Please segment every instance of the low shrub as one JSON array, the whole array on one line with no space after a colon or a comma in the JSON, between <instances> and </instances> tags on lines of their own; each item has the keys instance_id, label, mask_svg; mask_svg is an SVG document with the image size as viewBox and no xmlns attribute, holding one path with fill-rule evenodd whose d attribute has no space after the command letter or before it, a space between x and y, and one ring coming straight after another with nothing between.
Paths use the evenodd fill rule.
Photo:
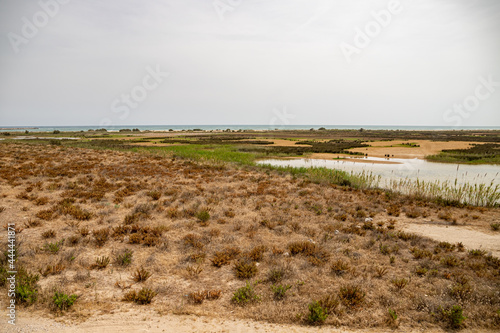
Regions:
<instances>
[{"instance_id":1,"label":"low shrub","mask_svg":"<svg viewBox=\"0 0 500 333\"><path fill-rule=\"evenodd\" d=\"M442 319L446 322L448 326L454 329L457 329L461 327L463 323L467 318L463 315L463 310L461 306L459 305L455 305L447 309L441 309Z\"/></svg>"},{"instance_id":2,"label":"low shrub","mask_svg":"<svg viewBox=\"0 0 500 333\"><path fill-rule=\"evenodd\" d=\"M249 281L245 286L238 289L236 291L233 295L232 299L231 300L238 305L244 305L248 303L258 301L260 300L260 296L256 294L256 293L253 286Z\"/></svg>"},{"instance_id":3,"label":"low shrub","mask_svg":"<svg viewBox=\"0 0 500 333\"><path fill-rule=\"evenodd\" d=\"M116 259L116 263L120 266L128 266L131 264L133 253L134 252L128 249L125 249L122 253L118 255Z\"/></svg>"},{"instance_id":4,"label":"low shrub","mask_svg":"<svg viewBox=\"0 0 500 333\"><path fill-rule=\"evenodd\" d=\"M242 279L249 279L253 277L257 274L258 269L255 263L247 260L241 260L237 262L236 262L233 268L234 271L237 278Z\"/></svg>"},{"instance_id":5,"label":"low shrub","mask_svg":"<svg viewBox=\"0 0 500 333\"><path fill-rule=\"evenodd\" d=\"M151 273L143 268L142 266L141 268L139 268L133 273L132 278L135 282L143 282L147 280L151 275Z\"/></svg>"},{"instance_id":6,"label":"low shrub","mask_svg":"<svg viewBox=\"0 0 500 333\"><path fill-rule=\"evenodd\" d=\"M364 302L365 296L365 292L359 286L355 285L347 285L341 287L338 294L340 300L346 307L351 308L356 308L360 306Z\"/></svg>"},{"instance_id":7,"label":"low shrub","mask_svg":"<svg viewBox=\"0 0 500 333\"><path fill-rule=\"evenodd\" d=\"M307 322L313 325L318 325L324 323L324 321L328 318L328 314L326 308L322 307L319 301L312 301L308 306L309 311L306 318Z\"/></svg>"},{"instance_id":8,"label":"low shrub","mask_svg":"<svg viewBox=\"0 0 500 333\"><path fill-rule=\"evenodd\" d=\"M271 287L273 294L275 300L281 300L285 298L286 294L286 293L291 287L291 285L285 285L279 284L281 285L274 285L274 283Z\"/></svg>"},{"instance_id":9,"label":"low shrub","mask_svg":"<svg viewBox=\"0 0 500 333\"><path fill-rule=\"evenodd\" d=\"M54 304L59 310L64 311L69 309L74 303L78 297L78 296L74 294L69 296L61 292L61 293L56 291L52 299Z\"/></svg>"},{"instance_id":10,"label":"low shrub","mask_svg":"<svg viewBox=\"0 0 500 333\"><path fill-rule=\"evenodd\" d=\"M126 301L134 302L141 305L147 304L151 303L153 299L157 294L156 292L148 288L143 288L138 292L137 292L133 290L125 294L123 300Z\"/></svg>"}]
</instances>

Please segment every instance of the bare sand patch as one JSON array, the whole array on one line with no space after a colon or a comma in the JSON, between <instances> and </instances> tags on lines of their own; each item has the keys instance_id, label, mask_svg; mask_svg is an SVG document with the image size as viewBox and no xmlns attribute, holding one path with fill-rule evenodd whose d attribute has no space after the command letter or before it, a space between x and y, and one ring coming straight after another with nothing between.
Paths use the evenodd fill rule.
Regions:
<instances>
[{"instance_id":1,"label":"bare sand patch","mask_svg":"<svg viewBox=\"0 0 500 333\"><path fill-rule=\"evenodd\" d=\"M425 158L425 156L437 154L445 149L465 149L469 148L474 144L483 144L479 142L468 142L454 141L448 142L424 140L413 140L405 141L398 140L394 141L380 141L366 143L372 147L368 147L349 149L352 152L360 152L373 157L384 157L388 154L395 158ZM418 144L421 147L389 147L392 146L401 144L409 142Z\"/></svg>"},{"instance_id":2,"label":"bare sand patch","mask_svg":"<svg viewBox=\"0 0 500 333\"><path fill-rule=\"evenodd\" d=\"M404 226L404 230L411 232L439 241L445 241L451 243L455 243L462 242L467 249L480 249L489 252L496 257L500 257L500 234L488 234L480 231L474 230L472 228L465 226L440 225L429 223L409 223Z\"/></svg>"},{"instance_id":3,"label":"bare sand patch","mask_svg":"<svg viewBox=\"0 0 500 333\"><path fill-rule=\"evenodd\" d=\"M16 326L8 325L3 321L0 327L4 326L1 331L8 333L21 332L41 332L80 333L123 332L127 333L144 332L166 332L187 333L195 332L248 333L253 332L257 333L272 332L278 333L301 332L307 333L312 332L353 333L385 333L394 332L394 330L378 328L362 329L350 329L327 326L318 327L301 325L275 324L251 320L233 319L188 315L162 315L143 309L134 309L128 312L120 312L103 315L96 315L81 323L68 323L68 319L63 317L56 320L36 316L32 314L22 313L17 320ZM399 327L398 331L411 332L422 332L421 329ZM425 329L425 332L436 333L447 332L439 328ZM460 332L478 332L471 330L463 330ZM482 330L482 332L493 332L493 330Z\"/></svg>"}]
</instances>

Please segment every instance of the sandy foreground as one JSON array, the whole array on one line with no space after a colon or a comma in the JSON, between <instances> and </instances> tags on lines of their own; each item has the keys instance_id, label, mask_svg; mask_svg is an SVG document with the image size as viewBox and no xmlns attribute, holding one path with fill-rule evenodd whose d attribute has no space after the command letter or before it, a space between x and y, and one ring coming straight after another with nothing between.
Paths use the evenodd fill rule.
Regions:
<instances>
[{"instance_id":1,"label":"sandy foreground","mask_svg":"<svg viewBox=\"0 0 500 333\"><path fill-rule=\"evenodd\" d=\"M413 329L401 327L393 329L384 329L376 328L356 330L323 326L319 327L279 324L274 324L249 320L210 318L212 317L177 315L167 315L161 316L151 311L141 309L132 311L101 315L96 315L84 322L76 324L60 319L50 319L31 314L21 313L15 326L10 325L3 321L0 325L0 329L5 333L30 332L90 333L111 332L171 332L186 333L190 332L223 333L247 333L254 332L258 333L271 332L281 333L296 332L366 333L371 332L377 333L400 332L421 332L438 333L447 331L439 328ZM466 329L459 331L464 333L475 332L496 332L492 330L473 330Z\"/></svg>"}]
</instances>

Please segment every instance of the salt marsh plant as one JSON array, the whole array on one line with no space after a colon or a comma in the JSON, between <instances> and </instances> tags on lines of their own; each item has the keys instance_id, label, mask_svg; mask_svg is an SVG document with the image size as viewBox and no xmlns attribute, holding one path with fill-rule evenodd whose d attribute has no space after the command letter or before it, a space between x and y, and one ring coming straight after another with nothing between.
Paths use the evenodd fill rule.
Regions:
<instances>
[{"instance_id":1,"label":"salt marsh plant","mask_svg":"<svg viewBox=\"0 0 500 333\"><path fill-rule=\"evenodd\" d=\"M491 207L497 206L500 201L500 185L492 183L488 184L481 184L459 183L456 178L454 182L446 181L423 181L419 179L413 180L406 178L397 180L393 179L389 180L386 185L388 189L408 195L415 198L436 201L450 205L467 205Z\"/></svg>"}]
</instances>

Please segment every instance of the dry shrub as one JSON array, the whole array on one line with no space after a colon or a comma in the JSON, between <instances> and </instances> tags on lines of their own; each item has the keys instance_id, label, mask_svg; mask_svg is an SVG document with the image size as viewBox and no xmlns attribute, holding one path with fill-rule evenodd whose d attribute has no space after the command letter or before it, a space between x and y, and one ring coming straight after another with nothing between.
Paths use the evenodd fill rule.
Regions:
<instances>
[{"instance_id":1,"label":"dry shrub","mask_svg":"<svg viewBox=\"0 0 500 333\"><path fill-rule=\"evenodd\" d=\"M213 265L217 267L221 267L230 263L230 261L236 258L240 255L241 251L239 248L235 247L227 247L222 251L220 251L216 252L211 260Z\"/></svg>"},{"instance_id":2,"label":"dry shrub","mask_svg":"<svg viewBox=\"0 0 500 333\"><path fill-rule=\"evenodd\" d=\"M51 229L48 230L43 232L42 234L42 238L46 239L50 238L54 238L56 235L56 234L55 230Z\"/></svg>"},{"instance_id":3,"label":"dry shrub","mask_svg":"<svg viewBox=\"0 0 500 333\"><path fill-rule=\"evenodd\" d=\"M400 206L396 204L392 204L394 205L389 205L387 208L387 213L388 215L397 217L400 216L401 211L400 210Z\"/></svg>"},{"instance_id":4,"label":"dry shrub","mask_svg":"<svg viewBox=\"0 0 500 333\"><path fill-rule=\"evenodd\" d=\"M257 274L258 270L256 265L255 262L247 261L249 260L241 260L237 262L236 262L233 268L234 271L237 278L242 279L249 279L253 277Z\"/></svg>"},{"instance_id":5,"label":"dry shrub","mask_svg":"<svg viewBox=\"0 0 500 333\"><path fill-rule=\"evenodd\" d=\"M61 263L57 263L59 264L49 265L45 267L46 268L42 270L41 268L40 273L40 274L45 277L50 275L54 275L59 274L63 271L64 271L65 267L66 266Z\"/></svg>"},{"instance_id":6,"label":"dry shrub","mask_svg":"<svg viewBox=\"0 0 500 333\"><path fill-rule=\"evenodd\" d=\"M109 229L107 228L101 228L103 229L94 230L93 229L92 234L96 242L97 247L101 247L107 242L109 235Z\"/></svg>"},{"instance_id":7,"label":"dry shrub","mask_svg":"<svg viewBox=\"0 0 500 333\"><path fill-rule=\"evenodd\" d=\"M204 300L212 300L219 299L223 291L215 289L213 290L206 290L194 292L192 292L188 294L188 298L192 303L197 304L202 304Z\"/></svg>"},{"instance_id":8,"label":"dry shrub","mask_svg":"<svg viewBox=\"0 0 500 333\"><path fill-rule=\"evenodd\" d=\"M139 292L133 291L131 291L125 294L123 300L124 301L134 302L138 304L144 305L145 304L149 304L153 301L152 300L157 294L156 292L148 288L142 288Z\"/></svg>"},{"instance_id":9,"label":"dry shrub","mask_svg":"<svg viewBox=\"0 0 500 333\"><path fill-rule=\"evenodd\" d=\"M350 267L349 263L341 259L338 259L331 264L330 268L333 273L338 276L342 275L350 271Z\"/></svg>"},{"instance_id":10,"label":"dry shrub","mask_svg":"<svg viewBox=\"0 0 500 333\"><path fill-rule=\"evenodd\" d=\"M108 265L110 262L110 258L106 256L101 256L103 257L97 257L95 262L91 267L91 268L96 269L105 269Z\"/></svg>"},{"instance_id":11,"label":"dry shrub","mask_svg":"<svg viewBox=\"0 0 500 333\"><path fill-rule=\"evenodd\" d=\"M258 262L262 260L264 256L264 254L267 250L267 247L263 245L260 245L255 247L246 254L246 258L247 256L250 260Z\"/></svg>"},{"instance_id":12,"label":"dry shrub","mask_svg":"<svg viewBox=\"0 0 500 333\"><path fill-rule=\"evenodd\" d=\"M147 280L151 275L151 273L143 268L143 267L139 268L132 274L132 279L136 282L143 282Z\"/></svg>"},{"instance_id":13,"label":"dry shrub","mask_svg":"<svg viewBox=\"0 0 500 333\"><path fill-rule=\"evenodd\" d=\"M307 257L309 262L310 262L314 265L320 265L328 261L330 254L325 250L313 243L308 241L299 241L297 242L293 242L288 244L288 248L291 255L297 255L301 254Z\"/></svg>"},{"instance_id":14,"label":"dry shrub","mask_svg":"<svg viewBox=\"0 0 500 333\"><path fill-rule=\"evenodd\" d=\"M360 307L363 303L365 298L365 293L360 286L352 284L346 285L341 287L339 291L338 296L341 302L348 308L356 308Z\"/></svg>"}]
</instances>

